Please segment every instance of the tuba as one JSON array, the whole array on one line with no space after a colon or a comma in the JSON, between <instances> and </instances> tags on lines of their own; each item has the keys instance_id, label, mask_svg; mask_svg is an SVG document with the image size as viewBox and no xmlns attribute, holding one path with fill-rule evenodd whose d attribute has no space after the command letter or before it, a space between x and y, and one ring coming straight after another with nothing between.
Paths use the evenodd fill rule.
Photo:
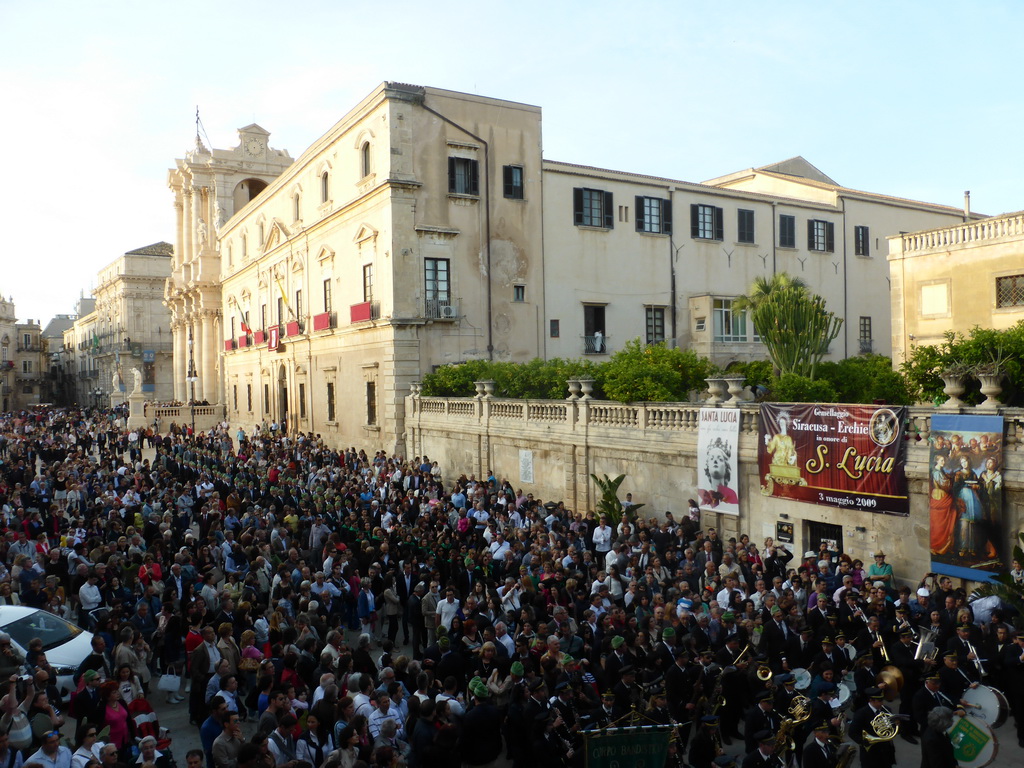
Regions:
<instances>
[{"instance_id":1,"label":"tuba","mask_svg":"<svg viewBox=\"0 0 1024 768\"><path fill-rule=\"evenodd\" d=\"M846 743L838 746L836 752L836 768L850 768L857 754L856 746L850 743Z\"/></svg>"},{"instance_id":2,"label":"tuba","mask_svg":"<svg viewBox=\"0 0 1024 768\"><path fill-rule=\"evenodd\" d=\"M891 742L899 732L899 725L897 721L891 713L883 709L877 713L870 722L871 729L874 733L864 733L863 738L863 746L866 751L870 749L874 744L885 742Z\"/></svg>"},{"instance_id":3,"label":"tuba","mask_svg":"<svg viewBox=\"0 0 1024 768\"><path fill-rule=\"evenodd\" d=\"M938 657L939 650L936 646L937 631L930 628L921 627L914 659L918 661L933 661Z\"/></svg>"}]
</instances>

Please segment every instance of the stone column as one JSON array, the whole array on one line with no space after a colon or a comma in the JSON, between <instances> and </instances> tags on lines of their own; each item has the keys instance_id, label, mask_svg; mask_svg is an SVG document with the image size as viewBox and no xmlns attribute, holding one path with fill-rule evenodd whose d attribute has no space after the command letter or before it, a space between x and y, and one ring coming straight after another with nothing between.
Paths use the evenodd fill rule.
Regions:
<instances>
[{"instance_id":1,"label":"stone column","mask_svg":"<svg viewBox=\"0 0 1024 768\"><path fill-rule=\"evenodd\" d=\"M204 309L202 315L201 376L202 398L211 403L217 402L216 379L216 347L218 340L215 336L215 328L213 312Z\"/></svg>"},{"instance_id":2,"label":"stone column","mask_svg":"<svg viewBox=\"0 0 1024 768\"><path fill-rule=\"evenodd\" d=\"M216 378L216 385L217 397L216 401L210 401L220 404L226 404L225 389L225 377L221 368L223 367L225 358L220 354L219 348L215 348L214 357L214 374ZM220 344L219 340L224 338L224 321L222 313L217 313L215 320L215 336Z\"/></svg>"},{"instance_id":3,"label":"stone column","mask_svg":"<svg viewBox=\"0 0 1024 768\"><path fill-rule=\"evenodd\" d=\"M183 402L187 401L186 383L187 371L187 333L184 320L177 320L173 326L173 383L174 399Z\"/></svg>"},{"instance_id":4,"label":"stone column","mask_svg":"<svg viewBox=\"0 0 1024 768\"><path fill-rule=\"evenodd\" d=\"M193 214L193 203L191 190L185 189L183 192L183 213L182 236L182 264L188 264L193 258L193 236L195 225Z\"/></svg>"},{"instance_id":5,"label":"stone column","mask_svg":"<svg viewBox=\"0 0 1024 768\"><path fill-rule=\"evenodd\" d=\"M198 235L199 220L201 216L201 195L198 189L195 188L190 191L191 215L191 220L189 230L189 236L191 244L190 249L190 258L194 259L198 257L200 253L200 246Z\"/></svg>"},{"instance_id":6,"label":"stone column","mask_svg":"<svg viewBox=\"0 0 1024 768\"><path fill-rule=\"evenodd\" d=\"M176 213L176 229L175 260L174 264L175 268L180 268L183 262L183 252L185 241L185 232L183 203L179 196L175 201L174 205Z\"/></svg>"}]
</instances>

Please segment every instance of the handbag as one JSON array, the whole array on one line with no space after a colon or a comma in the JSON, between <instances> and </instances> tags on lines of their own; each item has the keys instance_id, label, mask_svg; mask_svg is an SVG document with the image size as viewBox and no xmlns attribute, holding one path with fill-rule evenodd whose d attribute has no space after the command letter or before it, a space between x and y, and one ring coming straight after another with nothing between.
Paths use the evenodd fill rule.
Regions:
<instances>
[{"instance_id":1,"label":"handbag","mask_svg":"<svg viewBox=\"0 0 1024 768\"><path fill-rule=\"evenodd\" d=\"M160 677L156 688L160 691L171 692L175 692L179 691L181 684L181 675L165 674Z\"/></svg>"},{"instance_id":2,"label":"handbag","mask_svg":"<svg viewBox=\"0 0 1024 768\"><path fill-rule=\"evenodd\" d=\"M249 672L254 672L258 670L260 662L259 659L252 657L246 657L241 659L238 666L240 671Z\"/></svg>"}]
</instances>

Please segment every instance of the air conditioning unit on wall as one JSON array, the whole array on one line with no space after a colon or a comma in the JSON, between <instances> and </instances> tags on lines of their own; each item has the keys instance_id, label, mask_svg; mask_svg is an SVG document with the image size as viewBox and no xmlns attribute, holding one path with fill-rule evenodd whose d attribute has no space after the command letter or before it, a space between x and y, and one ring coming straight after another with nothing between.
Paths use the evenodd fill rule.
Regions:
<instances>
[{"instance_id":1,"label":"air conditioning unit on wall","mask_svg":"<svg viewBox=\"0 0 1024 768\"><path fill-rule=\"evenodd\" d=\"M440 308L440 317L444 319L453 319L457 318L458 314L456 306L451 305L442 305Z\"/></svg>"}]
</instances>

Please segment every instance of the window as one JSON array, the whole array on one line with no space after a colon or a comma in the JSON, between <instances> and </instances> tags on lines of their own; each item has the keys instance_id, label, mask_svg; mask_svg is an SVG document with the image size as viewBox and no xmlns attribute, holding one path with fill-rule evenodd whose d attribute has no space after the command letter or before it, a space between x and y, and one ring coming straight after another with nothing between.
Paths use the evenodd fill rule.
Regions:
<instances>
[{"instance_id":1,"label":"window","mask_svg":"<svg viewBox=\"0 0 1024 768\"><path fill-rule=\"evenodd\" d=\"M377 425L377 420L376 387L376 382L366 382L366 425Z\"/></svg>"},{"instance_id":2,"label":"window","mask_svg":"<svg viewBox=\"0 0 1024 768\"><path fill-rule=\"evenodd\" d=\"M449 157L448 162L449 186L448 191L452 194L471 195L475 196L479 194L478 167L478 161L469 158Z\"/></svg>"},{"instance_id":3,"label":"window","mask_svg":"<svg viewBox=\"0 0 1024 768\"><path fill-rule=\"evenodd\" d=\"M584 352L592 354L602 354L607 352L607 341L605 337L605 305L584 305Z\"/></svg>"},{"instance_id":4,"label":"window","mask_svg":"<svg viewBox=\"0 0 1024 768\"><path fill-rule=\"evenodd\" d=\"M636 231L642 232L664 234L672 234L672 209L670 200L658 198L637 196L635 200L636 208Z\"/></svg>"},{"instance_id":5,"label":"window","mask_svg":"<svg viewBox=\"0 0 1024 768\"><path fill-rule=\"evenodd\" d=\"M524 193L523 168L520 166L507 165L503 167L503 180L504 198L520 200L524 199Z\"/></svg>"},{"instance_id":6,"label":"window","mask_svg":"<svg viewBox=\"0 0 1024 768\"><path fill-rule=\"evenodd\" d=\"M233 315L230 319L230 338L233 347L237 337L236 334L236 319Z\"/></svg>"},{"instance_id":7,"label":"window","mask_svg":"<svg viewBox=\"0 0 1024 768\"><path fill-rule=\"evenodd\" d=\"M646 344L657 344L665 341L665 307L645 307L646 321Z\"/></svg>"},{"instance_id":8,"label":"window","mask_svg":"<svg viewBox=\"0 0 1024 768\"><path fill-rule=\"evenodd\" d=\"M755 243L755 211L746 209L738 209L737 214L737 241L741 243Z\"/></svg>"},{"instance_id":9,"label":"window","mask_svg":"<svg viewBox=\"0 0 1024 768\"><path fill-rule=\"evenodd\" d=\"M246 260L248 256L247 249L247 236L243 235L241 239L241 245L242 259Z\"/></svg>"},{"instance_id":10,"label":"window","mask_svg":"<svg viewBox=\"0 0 1024 768\"><path fill-rule=\"evenodd\" d=\"M299 403L299 410L300 418L306 418L306 408L305 387L305 383L299 383L298 387Z\"/></svg>"},{"instance_id":11,"label":"window","mask_svg":"<svg viewBox=\"0 0 1024 768\"><path fill-rule=\"evenodd\" d=\"M22 360L22 373L32 373L32 361L28 360Z\"/></svg>"},{"instance_id":12,"label":"window","mask_svg":"<svg viewBox=\"0 0 1024 768\"><path fill-rule=\"evenodd\" d=\"M584 188L575 188L573 197L574 215L574 224L580 226L587 226L611 229L614 225L614 216L613 197L611 193L599 190Z\"/></svg>"},{"instance_id":13,"label":"window","mask_svg":"<svg viewBox=\"0 0 1024 768\"><path fill-rule=\"evenodd\" d=\"M23 335L23 348L27 349L31 348L32 344L32 336L27 333Z\"/></svg>"},{"instance_id":14,"label":"window","mask_svg":"<svg viewBox=\"0 0 1024 768\"><path fill-rule=\"evenodd\" d=\"M247 410L250 414L253 410L252 403L252 387L251 383L246 385Z\"/></svg>"},{"instance_id":15,"label":"window","mask_svg":"<svg viewBox=\"0 0 1024 768\"><path fill-rule=\"evenodd\" d=\"M808 220L808 250L822 252L834 252L834 223L821 220Z\"/></svg>"},{"instance_id":16,"label":"window","mask_svg":"<svg viewBox=\"0 0 1024 768\"><path fill-rule=\"evenodd\" d=\"M263 222L259 222L257 226L258 246L263 247L265 243L265 233L264 226Z\"/></svg>"},{"instance_id":17,"label":"window","mask_svg":"<svg viewBox=\"0 0 1024 768\"><path fill-rule=\"evenodd\" d=\"M248 330L245 334L248 341L251 341L251 333L250 314L248 310L243 313L243 317L242 319L245 326Z\"/></svg>"},{"instance_id":18,"label":"window","mask_svg":"<svg viewBox=\"0 0 1024 768\"><path fill-rule=\"evenodd\" d=\"M277 300L277 318L279 326L285 324L284 301L282 296L279 296Z\"/></svg>"},{"instance_id":19,"label":"window","mask_svg":"<svg viewBox=\"0 0 1024 768\"><path fill-rule=\"evenodd\" d=\"M718 240L723 240L723 208L701 204L691 204L691 237L699 239Z\"/></svg>"},{"instance_id":20,"label":"window","mask_svg":"<svg viewBox=\"0 0 1024 768\"><path fill-rule=\"evenodd\" d=\"M997 308L1024 306L1024 274L996 277L996 286Z\"/></svg>"},{"instance_id":21,"label":"window","mask_svg":"<svg viewBox=\"0 0 1024 768\"><path fill-rule=\"evenodd\" d=\"M301 210L301 204L300 196L297 192L293 197L293 220L297 221L301 218L300 214Z\"/></svg>"},{"instance_id":22,"label":"window","mask_svg":"<svg viewBox=\"0 0 1024 768\"><path fill-rule=\"evenodd\" d=\"M746 321L747 317L745 312L734 312L732 308L733 299L713 299L714 342L747 342Z\"/></svg>"},{"instance_id":23,"label":"window","mask_svg":"<svg viewBox=\"0 0 1024 768\"><path fill-rule=\"evenodd\" d=\"M425 282L426 298L428 302L433 301L446 304L450 301L449 259L426 258L425 263Z\"/></svg>"},{"instance_id":24,"label":"window","mask_svg":"<svg viewBox=\"0 0 1024 768\"><path fill-rule=\"evenodd\" d=\"M866 257L870 256L869 228L863 225L858 225L854 227L855 241L855 255Z\"/></svg>"},{"instance_id":25,"label":"window","mask_svg":"<svg viewBox=\"0 0 1024 768\"><path fill-rule=\"evenodd\" d=\"M270 400L269 395L269 384L264 384L263 401L263 411L265 414L269 414L269 404Z\"/></svg>"},{"instance_id":26,"label":"window","mask_svg":"<svg viewBox=\"0 0 1024 768\"><path fill-rule=\"evenodd\" d=\"M513 302L525 302L525 293L526 287L523 285L513 285Z\"/></svg>"},{"instance_id":27,"label":"window","mask_svg":"<svg viewBox=\"0 0 1024 768\"><path fill-rule=\"evenodd\" d=\"M332 294L331 279L327 279L323 281L323 300L324 312L328 313L332 311Z\"/></svg>"},{"instance_id":28,"label":"window","mask_svg":"<svg viewBox=\"0 0 1024 768\"><path fill-rule=\"evenodd\" d=\"M328 202L329 198L329 173L325 170L321 176L321 202L324 203Z\"/></svg>"},{"instance_id":29,"label":"window","mask_svg":"<svg viewBox=\"0 0 1024 768\"><path fill-rule=\"evenodd\" d=\"M302 318L302 291L298 289L295 293L295 305L294 309L295 317L297 320Z\"/></svg>"},{"instance_id":30,"label":"window","mask_svg":"<svg viewBox=\"0 0 1024 768\"><path fill-rule=\"evenodd\" d=\"M872 352L872 343L873 339L872 332L872 318L869 316L860 316L859 321L859 337L860 353L867 354Z\"/></svg>"},{"instance_id":31,"label":"window","mask_svg":"<svg viewBox=\"0 0 1024 768\"><path fill-rule=\"evenodd\" d=\"M795 216L781 214L779 217L779 247L788 248L796 248L795 223Z\"/></svg>"},{"instance_id":32,"label":"window","mask_svg":"<svg viewBox=\"0 0 1024 768\"><path fill-rule=\"evenodd\" d=\"M560 319L551 319L549 323L549 334L551 338L560 338Z\"/></svg>"},{"instance_id":33,"label":"window","mask_svg":"<svg viewBox=\"0 0 1024 768\"><path fill-rule=\"evenodd\" d=\"M33 385L30 383L25 383L22 390L23 394L33 394Z\"/></svg>"},{"instance_id":34,"label":"window","mask_svg":"<svg viewBox=\"0 0 1024 768\"><path fill-rule=\"evenodd\" d=\"M362 178L371 174L371 162L370 143L367 141L362 144L360 154L361 152L361 164Z\"/></svg>"},{"instance_id":35,"label":"window","mask_svg":"<svg viewBox=\"0 0 1024 768\"><path fill-rule=\"evenodd\" d=\"M329 381L326 386L327 412L327 420L333 422L336 416L335 409L335 384Z\"/></svg>"},{"instance_id":36,"label":"window","mask_svg":"<svg viewBox=\"0 0 1024 768\"><path fill-rule=\"evenodd\" d=\"M238 409L238 386L233 384L233 408L237 413Z\"/></svg>"},{"instance_id":37,"label":"window","mask_svg":"<svg viewBox=\"0 0 1024 768\"><path fill-rule=\"evenodd\" d=\"M261 323L260 327L262 331L266 332L267 326L267 308L266 304L261 304Z\"/></svg>"},{"instance_id":38,"label":"window","mask_svg":"<svg viewBox=\"0 0 1024 768\"><path fill-rule=\"evenodd\" d=\"M374 285L373 264L367 264L362 267L363 301L368 302L373 301L374 291Z\"/></svg>"}]
</instances>

